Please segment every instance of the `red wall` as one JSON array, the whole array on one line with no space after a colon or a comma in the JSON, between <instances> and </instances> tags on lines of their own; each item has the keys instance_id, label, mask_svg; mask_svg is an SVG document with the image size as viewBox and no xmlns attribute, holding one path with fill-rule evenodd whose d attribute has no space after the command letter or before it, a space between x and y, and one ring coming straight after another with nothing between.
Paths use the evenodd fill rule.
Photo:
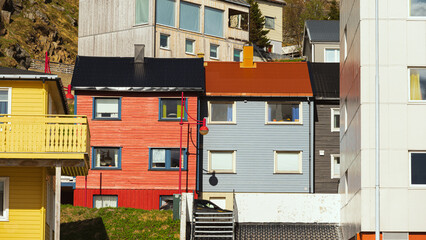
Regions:
<instances>
[{"instance_id":1,"label":"red wall","mask_svg":"<svg viewBox=\"0 0 426 240\"><path fill-rule=\"evenodd\" d=\"M121 170L90 170L87 179L87 186L90 191L99 191L100 183L100 173L102 173L102 191L104 195L109 191L119 192L119 206L128 207L135 207L147 209L158 208L158 196L177 193L179 176L177 171L149 171L149 147L179 148L180 142L180 128L179 121L159 121L159 97L180 97L180 93L173 94L143 93L89 92L77 92L77 115L88 115L91 140L91 146L114 146L121 147ZM103 96L121 96L121 121L92 120L93 97L100 97ZM191 192L195 189L196 173L196 164L195 147L190 144L190 152L195 154L188 157L188 188ZM84 205L84 195L81 195L85 186L84 177L76 177L75 205ZM197 96L186 96L188 100L188 112L192 117L197 118ZM186 147L187 131L186 123L183 128L183 147ZM182 171L182 190L186 189L186 171ZM195 142L197 138L196 125L192 125L192 138ZM155 200L147 200L154 196ZM132 192L138 195L132 196ZM93 157L90 152L90 159ZM90 198L90 207L92 203ZM166 190L158 191L153 190Z\"/></svg>"}]
</instances>

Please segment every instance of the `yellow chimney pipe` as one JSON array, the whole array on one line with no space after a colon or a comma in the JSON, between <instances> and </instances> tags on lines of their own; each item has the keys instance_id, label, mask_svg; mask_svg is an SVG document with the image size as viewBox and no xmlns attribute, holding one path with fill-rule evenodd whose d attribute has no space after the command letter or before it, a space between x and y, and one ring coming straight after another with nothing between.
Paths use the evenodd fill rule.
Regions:
<instances>
[{"instance_id":1,"label":"yellow chimney pipe","mask_svg":"<svg viewBox=\"0 0 426 240\"><path fill-rule=\"evenodd\" d=\"M243 62L240 63L240 68L256 68L256 63L253 62L253 46L244 46L243 51Z\"/></svg>"}]
</instances>

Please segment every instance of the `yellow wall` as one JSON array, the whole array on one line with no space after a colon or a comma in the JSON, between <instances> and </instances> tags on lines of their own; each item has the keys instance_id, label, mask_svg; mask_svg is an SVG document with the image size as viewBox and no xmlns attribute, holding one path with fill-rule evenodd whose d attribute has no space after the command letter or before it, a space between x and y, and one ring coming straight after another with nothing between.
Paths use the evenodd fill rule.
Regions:
<instances>
[{"instance_id":1,"label":"yellow wall","mask_svg":"<svg viewBox=\"0 0 426 240\"><path fill-rule=\"evenodd\" d=\"M266 29L271 31L267 34L267 37L271 40L282 42L282 34L283 36L282 29L282 17L283 19L282 13L283 9L281 4L276 4L264 1L255 1L259 3L258 4L263 16L274 17L275 17L275 27L272 31L272 29Z\"/></svg>"},{"instance_id":2,"label":"yellow wall","mask_svg":"<svg viewBox=\"0 0 426 240\"><path fill-rule=\"evenodd\" d=\"M206 200L210 200L213 198L225 198L226 204L226 209L229 210L233 210L233 193L231 192L203 192L202 197L202 199Z\"/></svg>"},{"instance_id":3,"label":"yellow wall","mask_svg":"<svg viewBox=\"0 0 426 240\"><path fill-rule=\"evenodd\" d=\"M0 222L0 239L43 239L45 231L45 215L44 207L46 203L44 197L46 172L44 168L30 167L2 167L0 170L0 177L9 177L9 222Z\"/></svg>"}]
</instances>

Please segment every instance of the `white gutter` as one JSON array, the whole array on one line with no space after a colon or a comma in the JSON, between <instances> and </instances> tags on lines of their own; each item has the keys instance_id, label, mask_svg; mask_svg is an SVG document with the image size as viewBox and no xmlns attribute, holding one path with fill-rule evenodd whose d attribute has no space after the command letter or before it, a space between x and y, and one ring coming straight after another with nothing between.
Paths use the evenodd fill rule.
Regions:
<instances>
[{"instance_id":1,"label":"white gutter","mask_svg":"<svg viewBox=\"0 0 426 240\"><path fill-rule=\"evenodd\" d=\"M375 239L380 240L380 174L380 168L379 170L380 164L380 121L379 94L379 19L378 0L375 0L375 45L375 71L376 69L375 78L375 171L375 177L376 175L375 184Z\"/></svg>"}]
</instances>

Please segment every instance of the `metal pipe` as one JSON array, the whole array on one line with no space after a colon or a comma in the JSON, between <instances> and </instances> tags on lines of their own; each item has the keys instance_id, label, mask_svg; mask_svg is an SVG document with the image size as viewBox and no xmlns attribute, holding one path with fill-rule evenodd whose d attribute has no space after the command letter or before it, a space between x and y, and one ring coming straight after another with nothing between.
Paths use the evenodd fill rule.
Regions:
<instances>
[{"instance_id":1,"label":"metal pipe","mask_svg":"<svg viewBox=\"0 0 426 240\"><path fill-rule=\"evenodd\" d=\"M85 207L87 207L87 174L85 177Z\"/></svg>"},{"instance_id":2,"label":"metal pipe","mask_svg":"<svg viewBox=\"0 0 426 240\"><path fill-rule=\"evenodd\" d=\"M375 146L375 173L376 177L375 182L375 239L380 240L380 174L380 168L379 170L380 164L380 124L379 92L379 19L378 0L375 0L375 45L375 64L376 68L375 81Z\"/></svg>"},{"instance_id":3,"label":"metal pipe","mask_svg":"<svg viewBox=\"0 0 426 240\"><path fill-rule=\"evenodd\" d=\"M182 143L183 125L183 110L184 98L184 94L182 91L181 96L181 108L180 125L180 146L179 163L179 194L182 194L181 185L182 166Z\"/></svg>"}]
</instances>

